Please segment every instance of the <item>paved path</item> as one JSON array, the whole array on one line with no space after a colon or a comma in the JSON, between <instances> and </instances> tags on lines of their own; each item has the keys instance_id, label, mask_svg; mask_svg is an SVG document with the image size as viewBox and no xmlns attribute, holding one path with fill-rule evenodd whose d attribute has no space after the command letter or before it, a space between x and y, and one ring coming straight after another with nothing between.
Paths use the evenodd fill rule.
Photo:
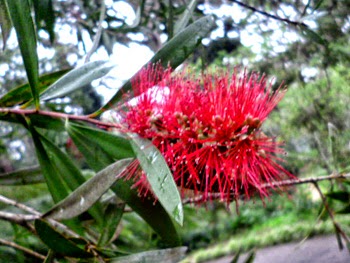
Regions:
<instances>
[{"instance_id":1,"label":"paved path","mask_svg":"<svg viewBox=\"0 0 350 263\"><path fill-rule=\"evenodd\" d=\"M331 236L320 236L309 239L302 243L298 242L289 243L261 249L258 249L253 263L324 263L350 263L350 254L346 247L342 250L339 250L337 241L335 235ZM207 261L207 263L229 263L233 259L233 255L228 257L224 257L216 260ZM239 262L244 262L245 255L242 255Z\"/></svg>"}]
</instances>

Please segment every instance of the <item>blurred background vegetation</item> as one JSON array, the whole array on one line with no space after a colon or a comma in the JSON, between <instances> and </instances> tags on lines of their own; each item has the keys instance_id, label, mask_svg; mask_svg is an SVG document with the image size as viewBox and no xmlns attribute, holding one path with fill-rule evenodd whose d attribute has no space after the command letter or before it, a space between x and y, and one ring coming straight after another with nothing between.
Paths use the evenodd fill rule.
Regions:
<instances>
[{"instance_id":1,"label":"blurred background vegetation","mask_svg":"<svg viewBox=\"0 0 350 263\"><path fill-rule=\"evenodd\" d=\"M188 58L187 64L197 70L232 69L237 66L268 74L276 88L282 83L288 86L288 91L282 101L264 125L265 132L284 140L287 153L285 165L292 173L301 178L349 172L350 140L350 2L329 0L277 1L251 0L242 2L213 0L200 1L178 0L152 1L144 0L114 1L105 1L105 14L101 39L98 44L97 52L90 59L111 58L118 57L118 47L123 46L131 49L142 46L150 53L157 51L165 41L173 36L176 31L174 24L189 7L190 3L195 5L192 20L209 13L214 14L217 27L198 50ZM293 186L284 194L275 194L263 204L256 199L241 201L238 215L233 204L229 213L221 204L213 203L204 208L198 208L187 205L185 211L185 226L179 230L184 243L190 250L196 260L200 260L236 251L241 247L246 250L256 246L264 246L334 231L317 192L312 185ZM98 30L101 1L92 0L34 1L39 41L40 75L81 65ZM0 122L0 173L5 174L28 166L37 167L33 144L27 131L16 125ZM69 96L52 102L51 109L71 113L90 113L99 108L128 77L111 73L103 80L95 82ZM116 243L119 248L149 249L156 247L162 247L162 243L142 219L131 212L123 216ZM25 82L25 75L18 47L12 31L9 36L2 34L3 49L0 53L0 97L12 88ZM38 207L43 211L52 205L46 187L40 183L26 186L0 186L0 193L21 202ZM37 240L15 224L0 221L1 237L40 250ZM7 247L0 247L0 262L30 262L21 253ZM324 182L319 184L324 192L339 191L349 193L347 186L336 182ZM230 247L222 250L216 246L216 252L209 255L199 250L226 240L235 240ZM49 134L62 149L66 146L67 135ZM350 218L347 214L335 217L349 234ZM119 67L133 68L136 58L120 61ZM330 203L335 212L344 207L330 198ZM344 205L350 205L347 199ZM84 168L84 161L79 164Z\"/></svg>"}]
</instances>

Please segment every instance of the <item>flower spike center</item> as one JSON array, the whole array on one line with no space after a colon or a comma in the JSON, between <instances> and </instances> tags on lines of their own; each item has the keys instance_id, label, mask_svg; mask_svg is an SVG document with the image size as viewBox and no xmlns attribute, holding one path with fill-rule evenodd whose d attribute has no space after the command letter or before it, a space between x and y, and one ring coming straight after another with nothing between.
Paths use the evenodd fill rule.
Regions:
<instances>
[{"instance_id":1,"label":"flower spike center","mask_svg":"<svg viewBox=\"0 0 350 263\"><path fill-rule=\"evenodd\" d=\"M268 196L268 191L260 185L280 180L286 177L293 177L290 173L281 166L279 156L283 151L280 143L264 134L261 129L262 124L284 95L280 88L273 93L264 76L260 77L255 73L249 74L245 71L241 75L237 70L232 74L221 72L217 75L207 74L200 78L192 76L185 76L184 72L171 75L171 69L162 70L159 66L147 66L133 82L134 93L139 95L136 99L136 103L127 103L127 111L123 113L123 124L126 130L137 134L152 141L162 154L169 165L176 183L185 192L189 189L197 195L202 195L202 201L211 200L211 194L220 192L220 199L228 203L242 195L247 197L256 192L262 197ZM136 185L143 185L138 180L146 180L144 176L136 179Z\"/></svg>"}]
</instances>

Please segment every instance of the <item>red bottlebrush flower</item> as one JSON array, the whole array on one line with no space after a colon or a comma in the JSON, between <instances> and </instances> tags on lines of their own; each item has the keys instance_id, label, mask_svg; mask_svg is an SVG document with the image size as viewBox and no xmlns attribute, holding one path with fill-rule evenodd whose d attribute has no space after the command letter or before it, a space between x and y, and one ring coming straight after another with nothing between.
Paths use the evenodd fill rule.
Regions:
<instances>
[{"instance_id":1,"label":"red bottlebrush flower","mask_svg":"<svg viewBox=\"0 0 350 263\"><path fill-rule=\"evenodd\" d=\"M278 155L283 153L279 143L264 134L261 129L261 125L284 95L284 91L279 89L272 94L271 85L267 86L265 77L254 73L250 74L235 72L232 76L228 72L216 76L212 75L206 75L201 79L190 77L186 77L184 73L172 75L170 69L163 70L158 67L149 67L141 71L138 78L133 81L133 91L139 96L128 103L128 111L123 114L123 124L127 130L145 138L150 139L163 155L173 173L174 180L181 189L192 189L195 195L200 194L203 201L211 200L211 193L220 193L220 199L229 202L243 194L249 197L253 193L258 192L261 197L268 196L268 189L261 186L266 183L271 183L292 175L279 164L280 159ZM137 178L136 185L144 185L145 175Z\"/></svg>"}]
</instances>

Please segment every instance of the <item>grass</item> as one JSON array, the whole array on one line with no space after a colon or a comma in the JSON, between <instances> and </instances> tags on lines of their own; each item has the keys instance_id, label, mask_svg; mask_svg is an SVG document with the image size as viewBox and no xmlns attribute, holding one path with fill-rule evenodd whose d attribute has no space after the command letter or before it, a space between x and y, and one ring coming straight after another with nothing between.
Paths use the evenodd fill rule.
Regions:
<instances>
[{"instance_id":1,"label":"grass","mask_svg":"<svg viewBox=\"0 0 350 263\"><path fill-rule=\"evenodd\" d=\"M300 220L296 215L292 214L290 215L282 215L268 220L264 223L244 230L238 234L233 235L227 240L203 249L196 250L187 256L181 263L188 263L201 262L227 255L232 255L240 250L243 252L255 248L260 248L288 242L299 240L316 235L334 233L334 227L331 221L329 220L320 221L316 222L316 219L311 217ZM345 215L341 216L337 216L337 221L344 228L346 232L350 233L350 228L345 226L350 226L350 215Z\"/></svg>"}]
</instances>

